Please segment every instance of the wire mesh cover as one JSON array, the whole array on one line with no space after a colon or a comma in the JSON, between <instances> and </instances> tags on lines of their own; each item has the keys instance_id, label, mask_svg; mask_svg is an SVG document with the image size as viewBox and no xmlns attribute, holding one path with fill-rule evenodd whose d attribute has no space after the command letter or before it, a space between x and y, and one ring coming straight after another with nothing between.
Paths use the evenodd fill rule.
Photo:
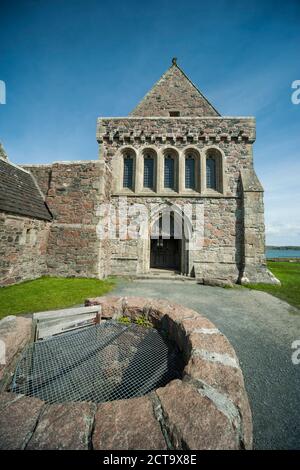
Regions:
<instances>
[{"instance_id":1,"label":"wire mesh cover","mask_svg":"<svg viewBox=\"0 0 300 470\"><path fill-rule=\"evenodd\" d=\"M178 352L167 343L156 329L143 327L133 324L126 325L111 321L72 332L62 334L27 346L15 372L11 389L14 392L39 398L49 403L59 403L67 401L93 401L97 403L134 397L143 395L160 386L164 386L171 380L180 376L180 363Z\"/></svg>"}]
</instances>

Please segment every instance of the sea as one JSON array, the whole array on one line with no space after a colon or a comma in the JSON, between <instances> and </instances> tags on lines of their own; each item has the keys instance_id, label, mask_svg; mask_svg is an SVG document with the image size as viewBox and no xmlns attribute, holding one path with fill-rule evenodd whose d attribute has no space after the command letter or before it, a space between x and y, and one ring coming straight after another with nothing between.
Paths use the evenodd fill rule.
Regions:
<instances>
[{"instance_id":1,"label":"sea","mask_svg":"<svg viewBox=\"0 0 300 470\"><path fill-rule=\"evenodd\" d=\"M267 248L266 251L266 257L267 259L274 258L300 258L300 250L286 249Z\"/></svg>"}]
</instances>

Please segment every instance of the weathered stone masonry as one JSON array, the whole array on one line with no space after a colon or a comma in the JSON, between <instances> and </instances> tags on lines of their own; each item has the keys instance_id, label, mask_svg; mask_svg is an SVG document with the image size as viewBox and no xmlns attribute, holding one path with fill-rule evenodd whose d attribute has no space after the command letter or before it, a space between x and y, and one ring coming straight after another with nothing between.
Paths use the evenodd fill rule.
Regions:
<instances>
[{"instance_id":1,"label":"weathered stone masonry","mask_svg":"<svg viewBox=\"0 0 300 470\"><path fill-rule=\"evenodd\" d=\"M99 214L99 208L109 202L118 211L119 197L126 198L129 208L138 203L148 208L154 203L163 211L168 207L174 207L179 212L187 202L202 211L204 218L204 232L198 232L194 215L189 223L189 233L180 241L178 269L185 275L196 276L199 280L220 279L236 282L277 282L266 268L265 254L263 190L254 171L252 147L256 137L254 117L222 117L187 77L174 60L173 64L128 117L99 118L97 128L97 140L99 144L99 161L56 162L51 165L25 165L24 169L31 172L45 198L45 202L53 218L51 222L30 222L37 225L40 266L28 263L22 268L25 259L37 255L29 246L26 256L18 258L15 277L1 271L1 284L28 278L32 268L32 277L37 277L41 273L64 276L75 276L104 277L111 274L134 275L149 273L151 265L151 237L143 239L118 238L103 240L97 238L96 227L107 223ZM164 160L169 153L174 160L174 186L171 190L164 185ZM185 173L185 161L190 155L195 161L195 185L193 189L186 188ZM150 154L154 162L153 188L144 187L144 159ZM7 227L11 226L11 222L6 222L6 233L2 238L0 249L6 253L9 239L11 243L9 253L5 255L13 259L20 248L16 247ZM133 160L133 187L124 187L124 158L129 154ZM207 185L207 160L212 154L216 165L216 185L213 189ZM201 248L194 250L187 250L188 242L201 237L203 241ZM123 228L119 220L118 231ZM158 223L151 219L151 224Z\"/></svg>"},{"instance_id":2,"label":"weathered stone masonry","mask_svg":"<svg viewBox=\"0 0 300 470\"><path fill-rule=\"evenodd\" d=\"M29 172L8 162L6 155L0 152L0 270L0 285L6 285L42 276L48 273L46 260L47 246L51 220L51 215L45 204L41 192Z\"/></svg>"},{"instance_id":3,"label":"weathered stone masonry","mask_svg":"<svg viewBox=\"0 0 300 470\"><path fill-rule=\"evenodd\" d=\"M39 184L44 190L47 204L54 218L51 227L47 250L47 259L48 273L52 275L66 276L99 277L99 271L101 267L103 253L100 253L100 243L97 237L96 228L98 221L97 208L103 197L103 163L99 161L84 161L80 162L61 162L46 166L26 166L35 176ZM48 181L48 187L44 184Z\"/></svg>"},{"instance_id":4,"label":"weathered stone masonry","mask_svg":"<svg viewBox=\"0 0 300 470\"><path fill-rule=\"evenodd\" d=\"M241 185L241 170L253 171L252 144L255 139L255 121L251 118L156 118L107 118L99 119L97 136L100 147L100 158L104 159L113 176L112 185L112 199L118 201L118 196L126 195L129 203L149 204L154 202L163 204L168 202L179 207L185 202L198 203L204 206L204 248L193 254L185 274L194 274L200 278L212 277L217 278L229 278L235 282L240 279L243 265L243 209ZM170 193L163 189L161 180L155 193L145 192L136 181L135 192L124 191L120 185L123 151L129 148L136 150L136 176L142 173L140 166L144 152L149 149L154 150L158 160L157 166L160 168L164 150L175 148L179 155L179 169L183 166L184 152L191 149L199 153L202 168L204 168L205 151L209 148L218 148L224 157L223 171L222 192L205 190L204 176L202 173L199 191L190 193L184 190L182 178L179 182L178 191ZM143 247L143 241L132 242L127 241L113 242L112 257L112 273L116 274L125 270L132 274L146 272L150 269L146 259L148 247Z\"/></svg>"},{"instance_id":5,"label":"weathered stone masonry","mask_svg":"<svg viewBox=\"0 0 300 470\"><path fill-rule=\"evenodd\" d=\"M5 285L12 284L25 280L37 278L47 274L48 272L46 260L47 247L50 224L41 220L36 220L29 218L16 216L15 214L0 213L0 276L1 284Z\"/></svg>"}]
</instances>

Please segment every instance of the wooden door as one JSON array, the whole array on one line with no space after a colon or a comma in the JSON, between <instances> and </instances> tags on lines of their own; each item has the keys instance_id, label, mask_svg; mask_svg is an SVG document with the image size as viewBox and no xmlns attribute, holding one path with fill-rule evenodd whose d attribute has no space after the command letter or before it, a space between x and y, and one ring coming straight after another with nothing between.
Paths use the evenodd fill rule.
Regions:
<instances>
[{"instance_id":1,"label":"wooden door","mask_svg":"<svg viewBox=\"0 0 300 470\"><path fill-rule=\"evenodd\" d=\"M180 258L179 240L173 238L165 239L161 238L155 239L151 239L151 244L150 267L153 268L166 269L170 269L179 270L180 264L179 262Z\"/></svg>"}]
</instances>

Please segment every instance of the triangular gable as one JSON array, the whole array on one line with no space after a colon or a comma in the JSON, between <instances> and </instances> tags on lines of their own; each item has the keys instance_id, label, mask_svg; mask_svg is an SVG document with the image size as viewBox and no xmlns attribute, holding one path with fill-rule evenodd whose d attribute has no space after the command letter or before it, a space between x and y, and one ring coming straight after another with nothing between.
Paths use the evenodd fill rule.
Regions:
<instances>
[{"instance_id":1,"label":"triangular gable","mask_svg":"<svg viewBox=\"0 0 300 470\"><path fill-rule=\"evenodd\" d=\"M179 116L221 116L218 112L191 81L177 64L174 58L172 65L140 102L134 110L130 114L130 116L143 116L147 117L166 116L176 116L179 112Z\"/></svg>"}]
</instances>

